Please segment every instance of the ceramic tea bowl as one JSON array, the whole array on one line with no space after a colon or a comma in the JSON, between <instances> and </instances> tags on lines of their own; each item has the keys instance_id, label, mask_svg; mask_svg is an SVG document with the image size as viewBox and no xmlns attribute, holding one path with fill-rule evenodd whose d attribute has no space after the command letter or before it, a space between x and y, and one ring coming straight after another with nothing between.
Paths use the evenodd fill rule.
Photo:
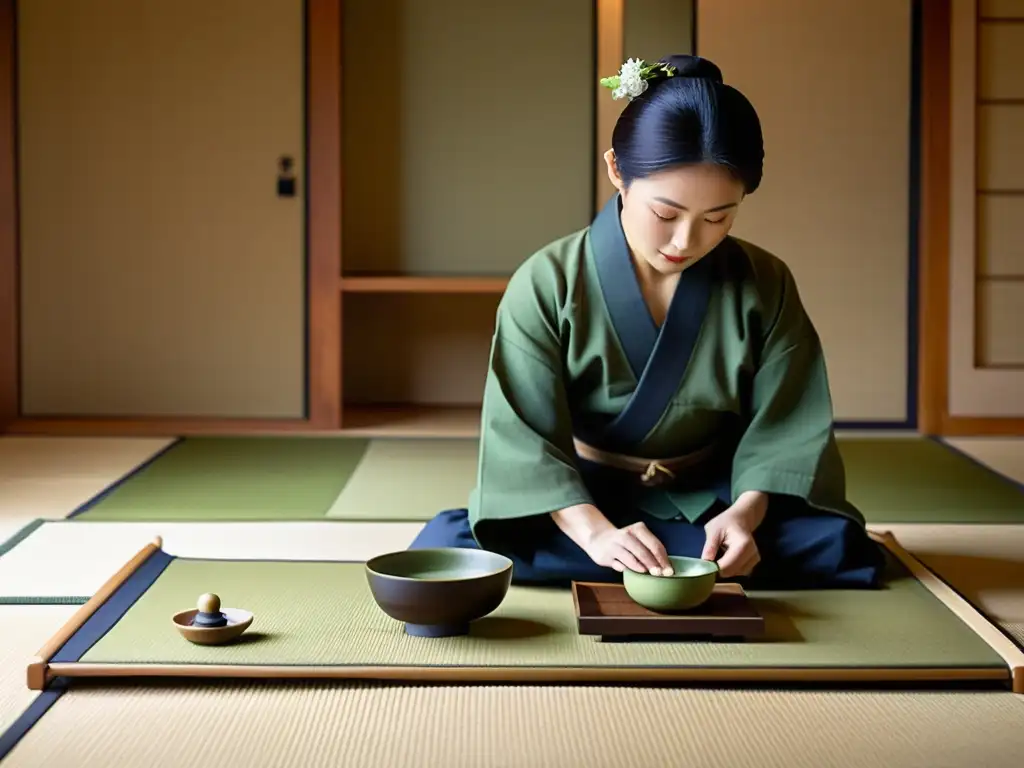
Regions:
<instances>
[{"instance_id":1,"label":"ceramic tea bowl","mask_svg":"<svg viewBox=\"0 0 1024 768\"><path fill-rule=\"evenodd\" d=\"M626 570L623 574L623 584L628 595L637 603L653 611L662 612L675 612L691 610L698 607L708 600L715 586L719 570L717 563L697 558L678 556L668 556L674 572L669 576L654 575Z\"/></svg>"},{"instance_id":2,"label":"ceramic tea bowl","mask_svg":"<svg viewBox=\"0 0 1024 768\"><path fill-rule=\"evenodd\" d=\"M491 613L503 602L511 584L513 561L501 555L481 550L460 548L433 548L399 551L374 557L366 563L365 570L373 599L385 614L405 624L405 631L410 635L422 637L443 637L468 634L470 623Z\"/></svg>"}]
</instances>

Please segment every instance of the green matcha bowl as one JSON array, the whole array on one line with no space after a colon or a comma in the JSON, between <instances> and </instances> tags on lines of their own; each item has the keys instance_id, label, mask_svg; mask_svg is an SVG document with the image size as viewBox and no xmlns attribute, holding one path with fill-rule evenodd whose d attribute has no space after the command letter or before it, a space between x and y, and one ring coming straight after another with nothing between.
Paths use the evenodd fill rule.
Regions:
<instances>
[{"instance_id":1,"label":"green matcha bowl","mask_svg":"<svg viewBox=\"0 0 1024 768\"><path fill-rule=\"evenodd\" d=\"M719 571L718 563L698 558L679 556L668 556L674 572L669 576L654 575L627 570L623 574L623 584L628 595L638 604L653 611L667 613L686 611L698 607L707 601L714 589Z\"/></svg>"},{"instance_id":2,"label":"green matcha bowl","mask_svg":"<svg viewBox=\"0 0 1024 768\"><path fill-rule=\"evenodd\" d=\"M404 623L406 634L421 637L448 637L468 634L471 622L490 614L500 606L506 596L511 584L513 562L502 555L482 550L463 548L429 548L400 551L379 555L366 562L365 570L373 599L385 614Z\"/></svg>"}]
</instances>

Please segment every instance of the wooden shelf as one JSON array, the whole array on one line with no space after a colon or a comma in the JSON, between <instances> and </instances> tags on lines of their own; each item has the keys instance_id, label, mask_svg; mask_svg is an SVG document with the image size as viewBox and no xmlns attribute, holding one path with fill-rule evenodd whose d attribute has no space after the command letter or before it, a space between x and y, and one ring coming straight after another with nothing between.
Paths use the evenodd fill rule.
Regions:
<instances>
[{"instance_id":1,"label":"wooden shelf","mask_svg":"<svg viewBox=\"0 0 1024 768\"><path fill-rule=\"evenodd\" d=\"M479 436L480 406L462 406L401 404L397 405L348 405L343 408L342 432L349 435L372 437L425 437L474 438Z\"/></svg>"},{"instance_id":2,"label":"wooden shelf","mask_svg":"<svg viewBox=\"0 0 1024 768\"><path fill-rule=\"evenodd\" d=\"M500 294L504 292L509 279L504 277L388 276L352 276L341 278L341 291L348 293L421 293L444 294Z\"/></svg>"}]
</instances>

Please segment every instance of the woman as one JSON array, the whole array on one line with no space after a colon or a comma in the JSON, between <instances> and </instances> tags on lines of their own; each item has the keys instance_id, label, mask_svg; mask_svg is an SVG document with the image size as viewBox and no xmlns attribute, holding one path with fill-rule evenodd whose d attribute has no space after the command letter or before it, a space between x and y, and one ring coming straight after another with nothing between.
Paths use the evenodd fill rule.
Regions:
<instances>
[{"instance_id":1,"label":"woman","mask_svg":"<svg viewBox=\"0 0 1024 768\"><path fill-rule=\"evenodd\" d=\"M601 82L629 100L616 124L606 160L609 177L619 192L587 228L549 244L522 264L511 279L497 315L483 400L478 482L467 509L447 510L428 523L412 547L481 547L511 556L517 583L564 583L570 580L615 580L623 570L671 573L667 553L717 560L722 577L781 587L875 587L884 561L866 533L862 514L846 500L844 469L832 428L833 414L824 358L818 336L803 307L790 269L778 258L729 234L743 200L760 185L763 159L762 134L756 111L709 60L675 55L652 66L629 60L618 76Z\"/></svg>"}]
</instances>

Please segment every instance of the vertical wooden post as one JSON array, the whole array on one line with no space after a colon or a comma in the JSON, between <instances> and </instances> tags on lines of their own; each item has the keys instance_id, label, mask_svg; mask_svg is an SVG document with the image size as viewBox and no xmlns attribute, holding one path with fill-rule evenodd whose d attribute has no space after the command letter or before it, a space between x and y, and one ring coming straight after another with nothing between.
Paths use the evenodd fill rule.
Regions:
<instances>
[{"instance_id":1,"label":"vertical wooden post","mask_svg":"<svg viewBox=\"0 0 1024 768\"><path fill-rule=\"evenodd\" d=\"M0 432L5 431L19 416L19 369L18 238L16 133L17 116L16 99L16 0L0 0Z\"/></svg>"},{"instance_id":2,"label":"vertical wooden post","mask_svg":"<svg viewBox=\"0 0 1024 768\"><path fill-rule=\"evenodd\" d=\"M944 433L948 410L950 243L949 226L950 208L951 10L951 0L921 0L920 129L919 292L919 365L918 420L919 430L925 434L938 435Z\"/></svg>"},{"instance_id":3,"label":"vertical wooden post","mask_svg":"<svg viewBox=\"0 0 1024 768\"><path fill-rule=\"evenodd\" d=\"M311 425L318 429L338 429L341 424L342 313L341 308L341 205L342 183L341 134L341 61L343 0L308 0L307 9L308 114L308 143L309 317L308 344L309 418Z\"/></svg>"},{"instance_id":4,"label":"vertical wooden post","mask_svg":"<svg viewBox=\"0 0 1024 768\"><path fill-rule=\"evenodd\" d=\"M595 213L600 210L616 191L607 176L607 169L603 155L611 146L612 133L623 104L612 99L610 92L597 82L602 77L611 76L617 73L622 64L624 24L624 0L597 0L597 74L594 85L597 89L596 126L596 158Z\"/></svg>"}]
</instances>

